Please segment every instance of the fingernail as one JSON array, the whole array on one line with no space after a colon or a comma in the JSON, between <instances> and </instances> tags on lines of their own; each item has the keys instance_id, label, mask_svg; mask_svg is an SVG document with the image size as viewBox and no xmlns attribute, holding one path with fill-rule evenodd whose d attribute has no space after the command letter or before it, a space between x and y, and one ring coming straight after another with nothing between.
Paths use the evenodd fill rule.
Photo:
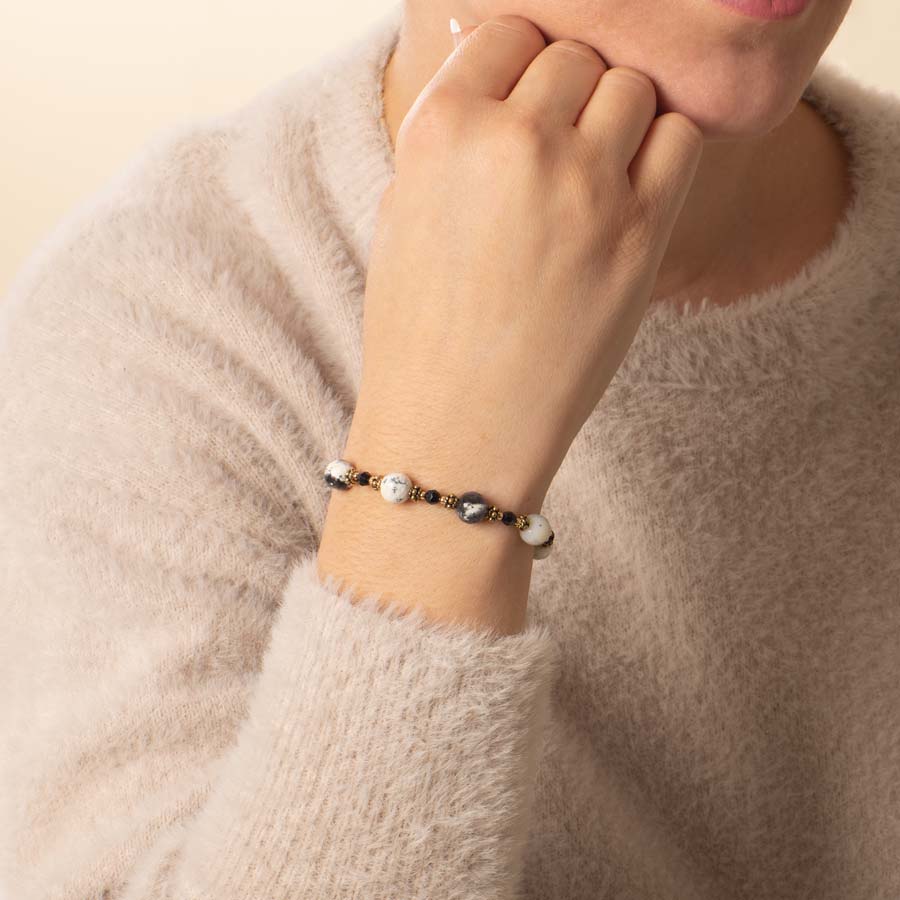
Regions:
<instances>
[{"instance_id":1,"label":"fingernail","mask_svg":"<svg viewBox=\"0 0 900 900\"><path fill-rule=\"evenodd\" d=\"M454 45L454 48L458 47L461 40L461 27L459 23L455 18L451 17L449 20L449 26Z\"/></svg>"}]
</instances>

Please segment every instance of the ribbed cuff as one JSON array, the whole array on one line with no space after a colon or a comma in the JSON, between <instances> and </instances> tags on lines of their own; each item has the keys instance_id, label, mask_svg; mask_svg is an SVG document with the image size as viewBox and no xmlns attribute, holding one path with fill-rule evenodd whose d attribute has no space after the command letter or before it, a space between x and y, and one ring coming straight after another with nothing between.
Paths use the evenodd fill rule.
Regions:
<instances>
[{"instance_id":1,"label":"ribbed cuff","mask_svg":"<svg viewBox=\"0 0 900 900\"><path fill-rule=\"evenodd\" d=\"M519 876L552 681L559 665L559 647L545 625L529 625L518 635L498 635L454 623L432 622L420 611L389 603L381 610L374 594L352 603L349 588L339 589L332 576L319 580L315 553L300 560L291 573L239 743L219 768L211 797L191 831L178 879L188 897L244 898L248 896L406 898L501 897Z\"/></svg>"}]
</instances>

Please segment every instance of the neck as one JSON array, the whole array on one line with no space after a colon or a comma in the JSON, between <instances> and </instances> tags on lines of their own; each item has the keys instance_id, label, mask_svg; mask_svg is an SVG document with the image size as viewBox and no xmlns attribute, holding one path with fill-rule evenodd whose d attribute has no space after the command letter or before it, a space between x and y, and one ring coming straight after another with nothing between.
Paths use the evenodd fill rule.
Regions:
<instances>
[{"instance_id":1,"label":"neck","mask_svg":"<svg viewBox=\"0 0 900 900\"><path fill-rule=\"evenodd\" d=\"M693 183L675 225L660 267L651 301L664 299L681 304L698 302L704 295L721 306L744 294L792 276L806 260L830 241L835 225L849 200L846 149L836 134L804 99L800 101L786 118L770 132L750 139L706 141ZM408 10L396 47L386 67L383 82L385 122L394 148L401 123L419 94L453 48L441 17L413 18ZM434 33L438 18L442 33Z\"/></svg>"}]
</instances>

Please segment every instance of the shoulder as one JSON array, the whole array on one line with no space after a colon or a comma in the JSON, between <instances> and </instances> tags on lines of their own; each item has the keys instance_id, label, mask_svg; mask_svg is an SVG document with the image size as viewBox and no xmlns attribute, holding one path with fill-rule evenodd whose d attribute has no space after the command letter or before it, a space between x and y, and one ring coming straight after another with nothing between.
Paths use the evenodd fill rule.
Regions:
<instances>
[{"instance_id":1,"label":"shoulder","mask_svg":"<svg viewBox=\"0 0 900 900\"><path fill-rule=\"evenodd\" d=\"M227 175L235 146L284 86L228 115L182 123L157 135L100 190L72 210L30 254L0 306L0 431L15 478L29 487L36 503L68 490L83 500L113 491L121 502L151 503L270 541L295 542L300 524L325 514L318 483L319 456L336 446L343 411L330 395L318 357L296 315L296 297L242 205L232 196Z\"/></svg>"},{"instance_id":2,"label":"shoulder","mask_svg":"<svg viewBox=\"0 0 900 900\"><path fill-rule=\"evenodd\" d=\"M125 268L136 283L144 272L149 280L160 266L178 262L180 270L201 270L217 262L228 263L226 235L248 228L246 213L230 189L235 162L257 138L258 125L273 117L288 95L295 100L309 97L310 114L314 103L307 88L316 79L316 69L303 69L260 92L251 101L220 116L197 117L175 123L151 136L144 145L97 190L67 212L33 249L16 274L0 306L0 313L6 320L21 314L20 305L40 294L43 283L77 275L102 277L105 273ZM294 116L301 128L306 111L295 103Z\"/></svg>"},{"instance_id":3,"label":"shoulder","mask_svg":"<svg viewBox=\"0 0 900 900\"><path fill-rule=\"evenodd\" d=\"M199 356L215 356L231 375L249 373L268 388L287 391L291 404L322 425L324 412L349 413L359 382L364 246L380 182L366 167L379 152L353 136L371 126L378 70L396 35L401 13L398 6L352 42L270 84L242 106L220 116L186 122L157 135L99 191L73 210L31 254L0 306L0 356L20 360L37 353L48 359L99 345L132 361L141 352L156 367ZM330 401L310 405L306 396L330 391ZM334 429L324 441L335 441Z\"/></svg>"}]
</instances>

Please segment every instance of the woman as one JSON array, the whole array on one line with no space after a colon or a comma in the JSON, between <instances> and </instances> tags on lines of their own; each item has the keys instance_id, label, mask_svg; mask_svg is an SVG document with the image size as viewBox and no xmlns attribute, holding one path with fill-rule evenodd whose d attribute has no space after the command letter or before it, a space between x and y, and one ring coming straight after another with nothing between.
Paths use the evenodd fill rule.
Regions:
<instances>
[{"instance_id":1,"label":"woman","mask_svg":"<svg viewBox=\"0 0 900 900\"><path fill-rule=\"evenodd\" d=\"M296 73L236 112L169 131L35 252L8 296L3 383L4 745L1 787L5 884L13 897L543 898L873 898L900 892L900 820L895 783L900 731L898 411L900 116L898 101L819 61L850 3L813 2L791 15L702 3L439 3L410 0L318 65ZM444 30L451 15L464 23L458 48Z\"/></svg>"}]
</instances>

